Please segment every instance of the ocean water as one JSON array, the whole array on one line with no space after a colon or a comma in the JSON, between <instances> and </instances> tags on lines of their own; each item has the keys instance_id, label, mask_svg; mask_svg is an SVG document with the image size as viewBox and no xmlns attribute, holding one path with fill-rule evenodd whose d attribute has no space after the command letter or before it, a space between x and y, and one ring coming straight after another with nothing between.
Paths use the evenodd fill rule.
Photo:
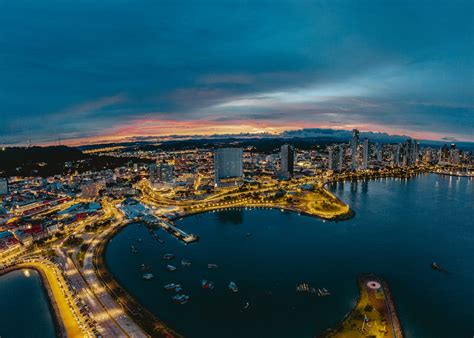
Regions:
<instances>
[{"instance_id":1,"label":"ocean water","mask_svg":"<svg viewBox=\"0 0 474 338\"><path fill-rule=\"evenodd\" d=\"M40 337L48 338L55 337L56 333L54 321L48 301L47 295L42 285L40 275L34 270L16 270L0 277L0 338L25 338Z\"/></svg>"},{"instance_id":2,"label":"ocean water","mask_svg":"<svg viewBox=\"0 0 474 338\"><path fill-rule=\"evenodd\" d=\"M199 242L185 245L162 230L155 231L166 242L162 245L153 239L142 224L132 224L117 234L109 244L106 253L106 264L119 282L143 304L178 332L188 337L312 337L337 324L352 307L358 296L356 280L359 273L370 272L385 278L390 286L406 336L419 338L470 337L474 334L474 215L474 183L473 179L428 175L421 175L410 180L390 179L334 184L328 188L350 205L357 215L349 221L328 222L294 213L260 209L253 210L237 209L199 214L177 221L178 226L201 237ZM173 293L163 289L163 284L178 282L183 285L183 292L191 296L191 301L183 306L171 300ZM295 286L304 281L317 288L328 288L332 294L328 298L295 293ZM155 277L152 281L142 280L141 263L149 265ZM201 289L201 279L213 280L215 287L213 291ZM432 270L430 266L434 260L448 270L447 274ZM231 293L227 286L233 280L239 287L239 293ZM166 253L176 254L175 260L165 261L160 257ZM192 267L182 268L179 261L184 258L192 262ZM219 270L208 270L207 263L219 264ZM167 263L179 268L174 272L166 271ZM138 254L131 254L130 245L138 247Z\"/></svg>"}]
</instances>

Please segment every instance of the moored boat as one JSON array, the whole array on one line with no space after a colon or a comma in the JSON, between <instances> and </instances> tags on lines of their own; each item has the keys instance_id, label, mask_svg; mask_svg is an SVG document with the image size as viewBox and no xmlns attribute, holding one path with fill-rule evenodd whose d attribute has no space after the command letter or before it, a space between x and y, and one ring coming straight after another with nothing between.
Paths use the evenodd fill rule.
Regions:
<instances>
[{"instance_id":1,"label":"moored boat","mask_svg":"<svg viewBox=\"0 0 474 338\"><path fill-rule=\"evenodd\" d=\"M231 280L228 286L228 287L231 291L235 293L238 292L238 288L235 282L232 281Z\"/></svg>"},{"instance_id":2,"label":"moored boat","mask_svg":"<svg viewBox=\"0 0 474 338\"><path fill-rule=\"evenodd\" d=\"M201 285L203 289L207 289L212 290L214 289L214 283L212 281L206 280L202 280Z\"/></svg>"},{"instance_id":3,"label":"moored boat","mask_svg":"<svg viewBox=\"0 0 474 338\"><path fill-rule=\"evenodd\" d=\"M191 266L191 262L187 260L183 259L182 261L181 259L181 264L183 267L187 267Z\"/></svg>"},{"instance_id":4,"label":"moored boat","mask_svg":"<svg viewBox=\"0 0 474 338\"><path fill-rule=\"evenodd\" d=\"M154 275L150 273L146 273L148 274L145 274L141 277L146 280L150 280L154 278Z\"/></svg>"},{"instance_id":5,"label":"moored boat","mask_svg":"<svg viewBox=\"0 0 474 338\"><path fill-rule=\"evenodd\" d=\"M166 253L168 254L164 254L162 257L163 259L168 260L174 259L175 255L170 253Z\"/></svg>"},{"instance_id":6,"label":"moored boat","mask_svg":"<svg viewBox=\"0 0 474 338\"><path fill-rule=\"evenodd\" d=\"M172 271L171 272L176 270L177 268L175 266L171 265L167 265L166 268L168 271Z\"/></svg>"}]
</instances>

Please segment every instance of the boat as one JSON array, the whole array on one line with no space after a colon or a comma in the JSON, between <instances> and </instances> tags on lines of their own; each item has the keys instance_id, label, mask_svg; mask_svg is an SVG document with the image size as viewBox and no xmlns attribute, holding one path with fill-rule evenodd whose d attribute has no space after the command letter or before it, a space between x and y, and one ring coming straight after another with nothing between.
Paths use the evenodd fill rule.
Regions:
<instances>
[{"instance_id":1,"label":"boat","mask_svg":"<svg viewBox=\"0 0 474 338\"><path fill-rule=\"evenodd\" d=\"M132 245L131 248L131 252L134 253L138 253L138 251L135 247L135 246Z\"/></svg>"},{"instance_id":2,"label":"boat","mask_svg":"<svg viewBox=\"0 0 474 338\"><path fill-rule=\"evenodd\" d=\"M313 287L312 287L307 283L303 283L298 285L297 284L296 291L299 292L303 292L315 294L316 293L316 289Z\"/></svg>"},{"instance_id":3,"label":"boat","mask_svg":"<svg viewBox=\"0 0 474 338\"><path fill-rule=\"evenodd\" d=\"M247 301L243 308L244 309L248 309L250 305L251 304Z\"/></svg>"},{"instance_id":4,"label":"boat","mask_svg":"<svg viewBox=\"0 0 474 338\"><path fill-rule=\"evenodd\" d=\"M432 268L432 269L436 270L441 271L443 270L439 264L435 262L433 262L431 266Z\"/></svg>"},{"instance_id":5,"label":"boat","mask_svg":"<svg viewBox=\"0 0 474 338\"><path fill-rule=\"evenodd\" d=\"M154 275L150 273L146 273L148 274L145 274L141 277L146 280L150 280L154 278Z\"/></svg>"},{"instance_id":6,"label":"boat","mask_svg":"<svg viewBox=\"0 0 474 338\"><path fill-rule=\"evenodd\" d=\"M209 263L208 265L208 269L218 269L218 265L216 264Z\"/></svg>"},{"instance_id":7,"label":"boat","mask_svg":"<svg viewBox=\"0 0 474 338\"><path fill-rule=\"evenodd\" d=\"M175 255L174 257L174 254L168 253L166 254L165 254L161 257L166 260L170 260L174 259Z\"/></svg>"},{"instance_id":8,"label":"boat","mask_svg":"<svg viewBox=\"0 0 474 338\"><path fill-rule=\"evenodd\" d=\"M326 289L325 288L319 289L318 287L318 296L322 297L325 296L329 296L330 294L330 292Z\"/></svg>"},{"instance_id":9,"label":"boat","mask_svg":"<svg viewBox=\"0 0 474 338\"><path fill-rule=\"evenodd\" d=\"M169 284L164 285L164 289L167 290L172 290L176 289L179 285L180 284L171 283Z\"/></svg>"},{"instance_id":10,"label":"boat","mask_svg":"<svg viewBox=\"0 0 474 338\"><path fill-rule=\"evenodd\" d=\"M214 283L212 281L206 280L202 280L201 285L203 289L207 289L212 290L214 289Z\"/></svg>"},{"instance_id":11,"label":"boat","mask_svg":"<svg viewBox=\"0 0 474 338\"><path fill-rule=\"evenodd\" d=\"M191 262L187 260L183 259L182 261L181 259L181 264L183 267L187 267L191 266Z\"/></svg>"},{"instance_id":12,"label":"boat","mask_svg":"<svg viewBox=\"0 0 474 338\"><path fill-rule=\"evenodd\" d=\"M251 237L252 234L249 232L247 234L246 232L246 237Z\"/></svg>"},{"instance_id":13,"label":"boat","mask_svg":"<svg viewBox=\"0 0 474 338\"><path fill-rule=\"evenodd\" d=\"M238 288L235 282L232 281L231 280L228 286L228 287L231 291L235 293L238 292Z\"/></svg>"},{"instance_id":14,"label":"boat","mask_svg":"<svg viewBox=\"0 0 474 338\"><path fill-rule=\"evenodd\" d=\"M176 270L177 268L175 266L171 265L167 265L166 268L168 271L172 271L171 272Z\"/></svg>"},{"instance_id":15,"label":"boat","mask_svg":"<svg viewBox=\"0 0 474 338\"><path fill-rule=\"evenodd\" d=\"M140 270L143 271L147 271L151 269L151 267L146 265L147 264L141 264Z\"/></svg>"},{"instance_id":16,"label":"boat","mask_svg":"<svg viewBox=\"0 0 474 338\"><path fill-rule=\"evenodd\" d=\"M190 301L190 296L183 294L178 294L172 297L172 299L178 303L181 304L185 304Z\"/></svg>"}]
</instances>

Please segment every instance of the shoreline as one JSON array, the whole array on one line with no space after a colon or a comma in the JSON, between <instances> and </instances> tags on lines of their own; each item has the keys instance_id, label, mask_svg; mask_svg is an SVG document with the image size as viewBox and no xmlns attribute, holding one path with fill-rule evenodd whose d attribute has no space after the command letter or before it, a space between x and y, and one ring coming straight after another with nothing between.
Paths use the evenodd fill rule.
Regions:
<instances>
[{"instance_id":1,"label":"shoreline","mask_svg":"<svg viewBox=\"0 0 474 338\"><path fill-rule=\"evenodd\" d=\"M231 209L247 208L254 209L278 209L299 214L300 215L308 216L326 221L330 221L337 222L351 219L355 216L355 212L348 204L341 200L334 194L324 187L325 183L321 189L327 194L331 196L330 197L346 207L347 207L347 211L338 214L334 216L328 217L321 213L311 213L303 210L297 207L289 207L284 205L276 204L258 204L246 203L238 204L226 207L222 207L208 208L204 210L194 211L183 211L181 214L173 216L166 216L167 219L171 221L182 218L203 213L215 211L219 211Z\"/></svg>"},{"instance_id":2,"label":"shoreline","mask_svg":"<svg viewBox=\"0 0 474 338\"><path fill-rule=\"evenodd\" d=\"M358 296L355 304L345 316L333 327L328 329L316 337L321 338L335 338L352 337L352 334L356 333L360 335L362 332L354 328L354 322L364 322L361 310L364 304L362 300L367 301L367 305L363 308L365 319L368 313L377 310L373 299L371 300L366 287L364 288L368 280L379 282L379 289L383 296L384 309L382 309L382 313L378 313L380 317L378 319L388 322L385 326L389 324L391 330L388 337L393 338L403 338L405 336L388 283L385 279L370 273L361 273L357 278ZM372 325L376 324L377 320L374 320ZM370 310L366 309L370 306Z\"/></svg>"},{"instance_id":3,"label":"shoreline","mask_svg":"<svg viewBox=\"0 0 474 338\"><path fill-rule=\"evenodd\" d=\"M60 312L56 303L50 286L46 276L43 271L42 271L36 267L26 265L22 266L15 265L6 268L0 271L0 277L12 272L19 271L26 269L35 271L38 273L41 286L42 289L45 294L50 312L52 316L53 320L56 337L67 338L66 330L63 322L60 316Z\"/></svg>"},{"instance_id":4,"label":"shoreline","mask_svg":"<svg viewBox=\"0 0 474 338\"><path fill-rule=\"evenodd\" d=\"M245 205L239 205L226 207L222 207L210 208L205 210L192 212L187 212L179 215L171 216L167 216L166 218L171 221L175 221L184 218L210 212L216 212L228 210L243 209L247 208L250 210L266 209L279 210L284 210L284 211L315 218L325 221L336 222L348 220L354 218L356 213L353 209L349 208L349 211L343 214L338 215L334 217L324 217L320 215L313 214L294 208L289 208L284 206L266 205L255 205L247 204Z\"/></svg>"},{"instance_id":5,"label":"shoreline","mask_svg":"<svg viewBox=\"0 0 474 338\"><path fill-rule=\"evenodd\" d=\"M116 301L137 325L148 335L154 337L164 337L168 338L175 337L183 337L175 331L138 301L136 297L132 296L131 292L121 285L116 278L110 271L106 263L105 253L110 240L127 226L139 222L126 222L109 233L94 249L93 262L94 272L112 298Z\"/></svg>"}]
</instances>

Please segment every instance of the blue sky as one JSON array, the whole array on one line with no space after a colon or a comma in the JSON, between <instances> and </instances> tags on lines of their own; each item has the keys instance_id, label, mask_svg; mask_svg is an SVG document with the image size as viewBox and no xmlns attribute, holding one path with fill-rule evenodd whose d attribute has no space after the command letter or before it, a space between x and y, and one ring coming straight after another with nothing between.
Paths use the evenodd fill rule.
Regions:
<instances>
[{"instance_id":1,"label":"blue sky","mask_svg":"<svg viewBox=\"0 0 474 338\"><path fill-rule=\"evenodd\" d=\"M432 139L452 138L474 141L474 1L443 1L289 1L175 1L131 1L1 0L0 5L0 144L32 143L48 143L58 138L75 143L148 135L271 132L308 127L354 128L403 134Z\"/></svg>"}]
</instances>

